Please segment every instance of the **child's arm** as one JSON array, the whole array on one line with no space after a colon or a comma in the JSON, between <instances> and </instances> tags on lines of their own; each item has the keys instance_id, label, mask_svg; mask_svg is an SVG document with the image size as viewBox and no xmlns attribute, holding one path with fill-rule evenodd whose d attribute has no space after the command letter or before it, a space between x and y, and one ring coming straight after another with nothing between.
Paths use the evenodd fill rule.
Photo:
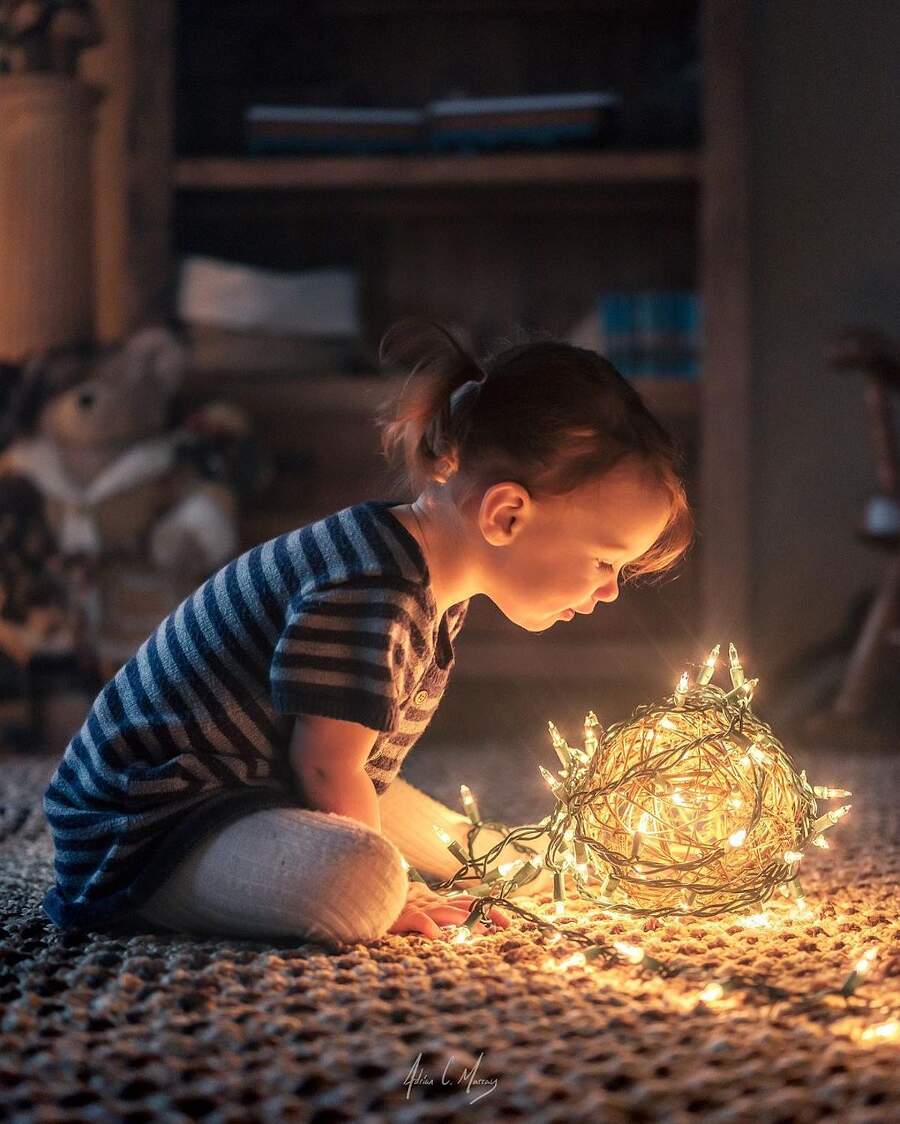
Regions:
<instances>
[{"instance_id":1,"label":"child's arm","mask_svg":"<svg viewBox=\"0 0 900 1124\"><path fill-rule=\"evenodd\" d=\"M313 715L302 715L295 720L289 748L291 766L301 792L313 810L332 812L352 818L369 826L381 835L381 820L378 796L371 780L364 770L365 763L378 735L376 731L357 723Z\"/></svg>"}]
</instances>

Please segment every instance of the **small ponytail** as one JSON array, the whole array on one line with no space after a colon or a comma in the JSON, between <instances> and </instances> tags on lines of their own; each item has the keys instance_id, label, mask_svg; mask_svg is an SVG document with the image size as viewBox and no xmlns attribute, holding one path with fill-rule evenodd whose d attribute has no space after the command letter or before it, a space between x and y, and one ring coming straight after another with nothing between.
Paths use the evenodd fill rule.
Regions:
<instances>
[{"instance_id":1,"label":"small ponytail","mask_svg":"<svg viewBox=\"0 0 900 1124\"><path fill-rule=\"evenodd\" d=\"M396 322L382 337L379 352L380 363L399 366L409 372L399 395L379 417L383 452L390 458L402 455L410 482L420 485L431 478L444 482L458 467L459 444L464 435L466 410L460 400L473 398L485 375L479 364L452 333L434 320L410 317Z\"/></svg>"}]
</instances>

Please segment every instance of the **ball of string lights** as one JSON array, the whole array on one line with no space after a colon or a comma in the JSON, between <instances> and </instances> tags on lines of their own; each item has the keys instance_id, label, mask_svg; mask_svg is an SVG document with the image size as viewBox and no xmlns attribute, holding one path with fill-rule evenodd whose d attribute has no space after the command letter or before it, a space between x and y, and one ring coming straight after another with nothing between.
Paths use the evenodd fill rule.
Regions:
<instances>
[{"instance_id":1,"label":"ball of string lights","mask_svg":"<svg viewBox=\"0 0 900 1124\"><path fill-rule=\"evenodd\" d=\"M471 823L468 853L438 825L435 830L462 867L448 885L474 874L481 885L467 887L472 894L506 904L545 868L553 874L554 912L563 914L568 893L595 903L608 913L657 918L672 915L711 917L740 913L754 916L776 889L806 910L797 869L809 846L829 847L824 834L850 810L846 804L820 814L818 802L850 796L846 789L810 785L804 770L798 770L771 728L752 712L751 702L758 679L747 680L734 645L729 645L729 690L712 683L721 647L713 648L693 681L685 671L671 697L637 708L628 720L603 730L593 712L585 718L583 747L570 746L551 721L548 729L562 769L556 775L538 766L556 801L555 809L539 823L510 829L500 824L485 824L467 785L460 790ZM486 827L503 830L505 838L482 856L475 855L478 835ZM519 861L497 863L508 843L523 856ZM543 838L543 855L529 846Z\"/></svg>"},{"instance_id":2,"label":"ball of string lights","mask_svg":"<svg viewBox=\"0 0 900 1124\"><path fill-rule=\"evenodd\" d=\"M751 700L757 680L747 680L734 645L730 645L730 691L711 683L720 650L714 647L693 683L685 672L671 698L637 708L630 718L602 732L593 713L585 721L585 744L581 750L569 746L551 723L551 736L563 767L558 777L542 770L558 804L549 822L550 841L544 863L557 872L557 902L562 898L559 883L568 870L574 876L581 897L590 897L612 910L638 916L688 915L707 917L756 909L780 886L788 886L794 897L802 897L796 871L807 845L825 843L823 833L850 809L847 805L819 816L817 798L849 795L844 789L813 789L767 724L752 713Z\"/></svg>"},{"instance_id":3,"label":"ball of string lights","mask_svg":"<svg viewBox=\"0 0 900 1124\"><path fill-rule=\"evenodd\" d=\"M756 679L747 681L734 644L729 646L730 690L712 684L720 649L717 644L692 680L683 673L672 696L636 709L629 719L604 731L592 711L585 719L583 746L571 746L551 722L548 729L561 766L557 774L538 766L557 802L553 811L538 823L511 828L482 820L477 800L466 784L459 791L470 824L465 847L437 824L434 831L461 865L456 874L436 887L439 892L475 876L465 889L478 900L452 939L465 944L493 905L502 905L539 928L580 947L560 960L550 956L542 968L556 972L625 964L669 978L696 979L699 968L689 962L660 962L641 947L622 940L607 941L560 924L568 895L595 903L604 915L714 917L743 912L745 925L768 925L767 914L756 912L776 890L794 901L794 917L810 916L796 872L809 846L829 847L825 834L851 810L845 803L821 813L819 800L835 801L851 795L846 789L810 785L770 728L751 711ZM716 973L695 996L707 1005L742 991L802 1011L853 997L877 956L877 946L864 949L842 984L807 992L786 988L757 973ZM525 895L542 868L553 873L553 922L511 901L520 891ZM897 1037L900 1020L890 1017L857 1032L860 1040L885 1041ZM502 837L481 855L476 852L482 830ZM517 860L501 862L509 844L520 854ZM408 876L424 880L412 867Z\"/></svg>"}]
</instances>

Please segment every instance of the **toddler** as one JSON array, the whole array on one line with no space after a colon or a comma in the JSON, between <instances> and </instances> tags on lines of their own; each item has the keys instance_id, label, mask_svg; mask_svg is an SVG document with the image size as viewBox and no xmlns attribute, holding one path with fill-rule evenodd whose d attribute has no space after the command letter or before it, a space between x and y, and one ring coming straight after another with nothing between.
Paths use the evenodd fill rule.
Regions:
<instances>
[{"instance_id":1,"label":"toddler","mask_svg":"<svg viewBox=\"0 0 900 1124\"><path fill-rule=\"evenodd\" d=\"M619 581L672 567L691 542L692 524L673 443L631 386L598 354L549 339L507 347L480 366L448 331L432 321L404 320L383 338L381 354L402 364L410 375L382 429L386 452L402 452L415 500L407 504L364 502L253 548L209 578L167 618L103 689L67 748L43 798L54 839L56 881L43 900L46 912L59 926L85 928L116 924L244 938L295 937L334 943L370 942L389 932L445 936L444 927L463 921L474 899L464 894L445 898L408 879L400 857L427 875L448 879L459 865L432 832L435 822L464 844L469 821L397 776L403 759L428 725L446 687L470 597L483 593L514 623L536 633L617 598ZM501 838L484 830L481 853ZM509 924L502 911L493 910L494 924Z\"/></svg>"}]
</instances>

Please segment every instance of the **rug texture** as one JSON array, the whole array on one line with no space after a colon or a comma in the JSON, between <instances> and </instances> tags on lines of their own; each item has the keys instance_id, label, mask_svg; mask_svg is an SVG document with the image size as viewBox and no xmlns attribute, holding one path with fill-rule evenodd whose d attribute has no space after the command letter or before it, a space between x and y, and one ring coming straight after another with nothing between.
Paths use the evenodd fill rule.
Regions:
<instances>
[{"instance_id":1,"label":"rug texture","mask_svg":"<svg viewBox=\"0 0 900 1124\"><path fill-rule=\"evenodd\" d=\"M561 923L601 939L630 941L679 971L669 979L628 966L553 969L575 947L522 920L464 946L401 935L335 952L309 944L60 932L43 916L39 903L50 879L51 846L38 801L56 760L7 757L0 760L0 1118L16 1121L252 1121L379 1122L483 1120L729 1122L833 1121L862 1124L900 1120L900 1037L864 1037L865 1031L900 1018L898 758L843 754L796 754L816 782L853 789L853 812L830 833L831 849L810 854L802 866L812 917L792 920L781 905L772 905L770 928L748 928L731 921L612 921L585 905ZM461 780L473 787L486 816L525 823L549 810L548 797L532 761L513 760L499 748L432 746L412 753L403 775L455 807ZM841 984L861 952L875 943L880 950L870 973L851 1000L815 1004L806 1011L739 991L715 1003L697 999L704 983L724 975L759 972L775 985L812 991ZM519 904L541 910L539 900L519 898Z\"/></svg>"}]
</instances>

